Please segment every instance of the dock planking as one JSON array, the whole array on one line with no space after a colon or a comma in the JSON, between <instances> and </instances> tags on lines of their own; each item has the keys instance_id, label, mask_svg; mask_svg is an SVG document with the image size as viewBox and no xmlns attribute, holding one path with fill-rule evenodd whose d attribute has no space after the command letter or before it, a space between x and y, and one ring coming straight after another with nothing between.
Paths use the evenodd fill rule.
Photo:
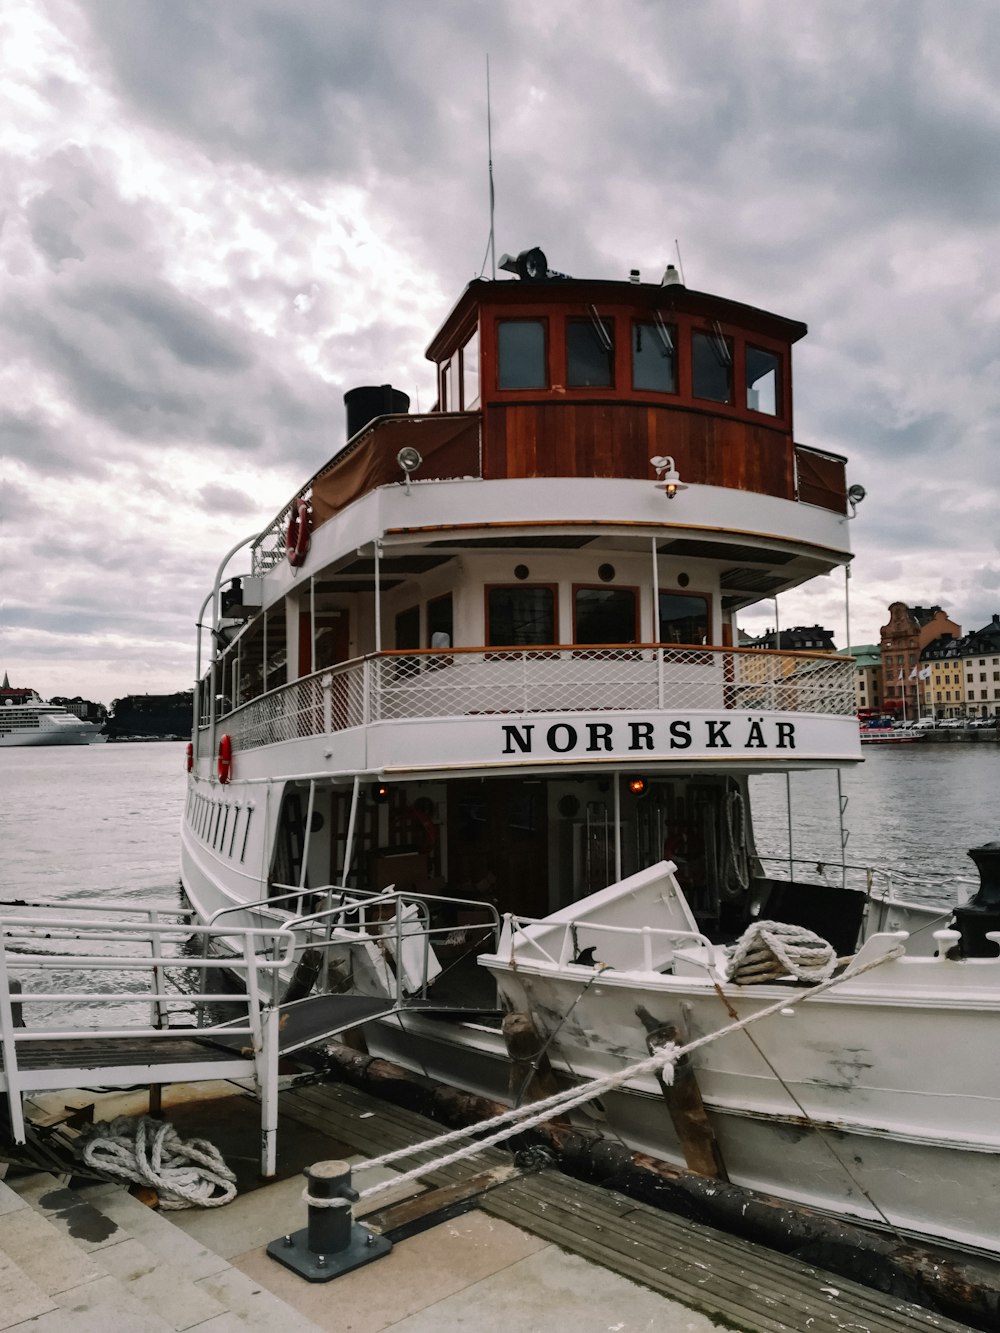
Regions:
<instances>
[{"instance_id":1,"label":"dock planking","mask_svg":"<svg viewBox=\"0 0 1000 1333\"><path fill-rule=\"evenodd\" d=\"M510 1181L485 1194L476 1206L487 1213L731 1326L754 1333L788 1333L851 1330L855 1333L913 1333L917 1330L963 1333L967 1325L693 1221L684 1220L600 1186L579 1181L552 1170ZM440 1124L343 1084L312 1084L281 1093L282 1113L334 1135L368 1157L411 1146L414 1151L395 1165L400 1172L434 1161L439 1154L417 1146L444 1131ZM502 1149L488 1149L466 1162L428 1170L424 1183L432 1187L451 1187L473 1173L511 1160ZM363 1174L356 1183L364 1189Z\"/></svg>"}]
</instances>

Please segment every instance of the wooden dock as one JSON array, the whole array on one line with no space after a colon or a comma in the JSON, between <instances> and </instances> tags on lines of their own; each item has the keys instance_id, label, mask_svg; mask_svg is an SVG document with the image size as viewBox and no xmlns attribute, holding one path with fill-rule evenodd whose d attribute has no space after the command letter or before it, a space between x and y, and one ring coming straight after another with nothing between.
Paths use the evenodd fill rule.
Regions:
<instances>
[{"instance_id":1,"label":"wooden dock","mask_svg":"<svg viewBox=\"0 0 1000 1333\"><path fill-rule=\"evenodd\" d=\"M475 1207L730 1327L760 1333L800 1333L840 1329L857 1333L914 1333L918 1330L966 1331L969 1326L694 1222L681 1219L607 1189L572 1179L551 1169L503 1184L480 1197ZM316 1084L284 1092L280 1097L282 1113L342 1141L369 1157L419 1144L442 1132L440 1125L343 1084ZM423 1181L432 1188L453 1187L474 1173L511 1161L509 1154L493 1148L467 1162L429 1171ZM396 1166L400 1172L432 1160L438 1154L417 1149ZM364 1189L363 1173L355 1182Z\"/></svg>"}]
</instances>

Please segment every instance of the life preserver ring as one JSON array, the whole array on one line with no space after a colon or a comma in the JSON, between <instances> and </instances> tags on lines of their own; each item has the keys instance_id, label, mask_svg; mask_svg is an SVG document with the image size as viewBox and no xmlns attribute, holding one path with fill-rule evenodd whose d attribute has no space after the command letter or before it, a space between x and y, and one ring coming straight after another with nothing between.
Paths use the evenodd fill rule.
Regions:
<instances>
[{"instance_id":1,"label":"life preserver ring","mask_svg":"<svg viewBox=\"0 0 1000 1333\"><path fill-rule=\"evenodd\" d=\"M193 768L194 758L193 742L188 742L186 749L186 771L191 772Z\"/></svg>"},{"instance_id":2,"label":"life preserver ring","mask_svg":"<svg viewBox=\"0 0 1000 1333\"><path fill-rule=\"evenodd\" d=\"M227 784L230 778L232 767L232 756L233 750L231 738L228 734L223 734L220 738L218 753L218 779L221 784Z\"/></svg>"},{"instance_id":3,"label":"life preserver ring","mask_svg":"<svg viewBox=\"0 0 1000 1333\"><path fill-rule=\"evenodd\" d=\"M293 504L286 535L286 555L291 566L300 567L304 562L309 549L311 529L311 519L309 506L306 500L300 497Z\"/></svg>"}]
</instances>

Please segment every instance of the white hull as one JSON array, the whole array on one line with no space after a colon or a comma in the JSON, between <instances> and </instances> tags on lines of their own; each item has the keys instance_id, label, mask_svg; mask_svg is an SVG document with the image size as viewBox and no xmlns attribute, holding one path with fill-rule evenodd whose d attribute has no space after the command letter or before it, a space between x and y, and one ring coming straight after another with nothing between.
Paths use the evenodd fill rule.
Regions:
<instances>
[{"instance_id":1,"label":"white hull","mask_svg":"<svg viewBox=\"0 0 1000 1333\"><path fill-rule=\"evenodd\" d=\"M994 1145L892 1130L846 1118L805 1120L789 1100L784 1110L766 1113L713 1099L708 1090L712 1083L699 1067L698 1078L725 1166L733 1183L866 1223L891 1226L906 1234L997 1254L1000 1231L1000 1161ZM366 1026L365 1031L369 1051L416 1071L500 1100L507 1100L508 1062L501 1038L471 1025L452 1025L415 1014ZM633 1149L683 1167L685 1161L658 1088L647 1086L601 1097L602 1117L576 1113L578 1122L595 1132L624 1140ZM594 1074L603 1061L582 1061L573 1068L581 1079ZM569 1082L564 1064L555 1056L553 1066ZM848 1166L849 1177L837 1159Z\"/></svg>"},{"instance_id":2,"label":"white hull","mask_svg":"<svg viewBox=\"0 0 1000 1333\"><path fill-rule=\"evenodd\" d=\"M63 727L16 733L0 736L0 748L10 748L32 746L88 745L101 738L89 729L89 724L80 723L81 727L87 727L88 731L78 731Z\"/></svg>"}]
</instances>

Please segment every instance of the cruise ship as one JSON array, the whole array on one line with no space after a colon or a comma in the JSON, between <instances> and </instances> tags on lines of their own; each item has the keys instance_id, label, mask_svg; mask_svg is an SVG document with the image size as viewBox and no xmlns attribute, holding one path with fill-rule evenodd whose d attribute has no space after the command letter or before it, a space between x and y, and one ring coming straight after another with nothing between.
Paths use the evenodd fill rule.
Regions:
<instances>
[{"instance_id":1,"label":"cruise ship","mask_svg":"<svg viewBox=\"0 0 1000 1333\"><path fill-rule=\"evenodd\" d=\"M61 706L44 702L33 688L20 689L10 686L7 673L0 688L0 748L31 746L85 745L101 739L99 728L82 720Z\"/></svg>"}]
</instances>

